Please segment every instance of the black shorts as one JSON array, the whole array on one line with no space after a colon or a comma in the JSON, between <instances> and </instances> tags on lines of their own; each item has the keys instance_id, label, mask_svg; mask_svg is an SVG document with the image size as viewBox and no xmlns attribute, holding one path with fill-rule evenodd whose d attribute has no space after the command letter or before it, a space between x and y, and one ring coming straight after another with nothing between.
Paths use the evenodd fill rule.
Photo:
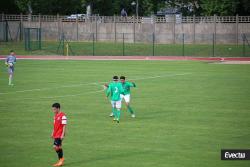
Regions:
<instances>
[{"instance_id":1,"label":"black shorts","mask_svg":"<svg viewBox=\"0 0 250 167\"><path fill-rule=\"evenodd\" d=\"M58 146L58 147L62 145L62 140L59 138L55 138L54 141L54 146Z\"/></svg>"}]
</instances>

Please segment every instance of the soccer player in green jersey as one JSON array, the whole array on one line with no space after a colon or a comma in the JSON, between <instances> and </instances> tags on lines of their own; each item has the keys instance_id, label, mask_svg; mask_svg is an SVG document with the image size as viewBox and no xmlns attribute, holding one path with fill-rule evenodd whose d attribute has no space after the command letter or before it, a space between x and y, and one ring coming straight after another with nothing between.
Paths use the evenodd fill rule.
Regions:
<instances>
[{"instance_id":1,"label":"soccer player in green jersey","mask_svg":"<svg viewBox=\"0 0 250 167\"><path fill-rule=\"evenodd\" d=\"M112 110L114 117L114 122L115 120L118 124L120 120L121 100L121 94L124 94L124 91L122 86L120 82L119 83L119 79L118 76L114 76L113 78L113 82L111 82L108 86L107 90L106 91L106 96L109 97L110 95L111 100Z\"/></svg>"},{"instance_id":2,"label":"soccer player in green jersey","mask_svg":"<svg viewBox=\"0 0 250 167\"><path fill-rule=\"evenodd\" d=\"M124 90L124 96L122 93L121 98L124 99L125 103L127 107L127 111L131 113L131 117L134 118L135 118L135 114L133 110L130 105L130 88L132 87L136 87L135 83L126 81L125 78L125 76L121 76L120 79L120 81Z\"/></svg>"}]
</instances>

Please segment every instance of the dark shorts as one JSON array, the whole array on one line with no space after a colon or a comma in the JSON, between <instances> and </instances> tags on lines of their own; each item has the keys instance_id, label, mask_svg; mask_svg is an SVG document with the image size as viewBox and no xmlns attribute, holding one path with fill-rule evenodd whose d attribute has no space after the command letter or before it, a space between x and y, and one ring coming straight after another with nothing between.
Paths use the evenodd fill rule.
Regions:
<instances>
[{"instance_id":1,"label":"dark shorts","mask_svg":"<svg viewBox=\"0 0 250 167\"><path fill-rule=\"evenodd\" d=\"M55 138L54 141L54 146L58 146L58 147L62 145L62 140L59 138Z\"/></svg>"},{"instance_id":2,"label":"dark shorts","mask_svg":"<svg viewBox=\"0 0 250 167\"><path fill-rule=\"evenodd\" d=\"M8 73L11 74L15 73L14 72L14 67L9 67L8 69Z\"/></svg>"}]
</instances>

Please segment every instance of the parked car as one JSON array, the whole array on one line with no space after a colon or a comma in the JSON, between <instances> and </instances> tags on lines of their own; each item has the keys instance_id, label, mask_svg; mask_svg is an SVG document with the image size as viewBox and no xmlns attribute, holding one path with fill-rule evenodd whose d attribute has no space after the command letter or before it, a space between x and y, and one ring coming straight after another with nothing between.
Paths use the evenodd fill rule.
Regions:
<instances>
[{"instance_id":1,"label":"parked car","mask_svg":"<svg viewBox=\"0 0 250 167\"><path fill-rule=\"evenodd\" d=\"M86 14L71 14L70 16L66 16L67 19L73 20L80 19L78 20L83 20L84 21L86 17Z\"/></svg>"}]
</instances>

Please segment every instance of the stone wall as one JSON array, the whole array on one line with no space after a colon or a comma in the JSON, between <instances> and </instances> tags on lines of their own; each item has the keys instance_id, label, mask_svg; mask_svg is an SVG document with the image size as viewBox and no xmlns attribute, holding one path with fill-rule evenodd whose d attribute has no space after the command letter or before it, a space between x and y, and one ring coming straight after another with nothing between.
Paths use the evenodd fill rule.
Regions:
<instances>
[{"instance_id":1,"label":"stone wall","mask_svg":"<svg viewBox=\"0 0 250 167\"><path fill-rule=\"evenodd\" d=\"M250 23L188 23L179 24L173 23L159 23L155 24L147 23L119 23L79 22L30 22L26 21L20 23L21 22L8 21L9 31L12 37L16 37L20 33L20 29L31 27L36 28L41 28L42 36L42 40L59 40L63 32L67 40L76 41L90 41L94 39L98 41L116 41L120 42L124 40L126 42L152 42L154 37L156 43L179 43L183 42L183 33L185 34L184 39L185 43L202 43L206 44L211 43L214 39L216 43L241 43L242 39L241 34L246 33L249 37L250 31ZM2 40L4 35L4 30L5 26L2 22L0 25L0 40ZM23 38L21 37L16 39L19 40ZM19 22L21 25L19 27ZM22 29L21 33L24 31Z\"/></svg>"}]
</instances>

